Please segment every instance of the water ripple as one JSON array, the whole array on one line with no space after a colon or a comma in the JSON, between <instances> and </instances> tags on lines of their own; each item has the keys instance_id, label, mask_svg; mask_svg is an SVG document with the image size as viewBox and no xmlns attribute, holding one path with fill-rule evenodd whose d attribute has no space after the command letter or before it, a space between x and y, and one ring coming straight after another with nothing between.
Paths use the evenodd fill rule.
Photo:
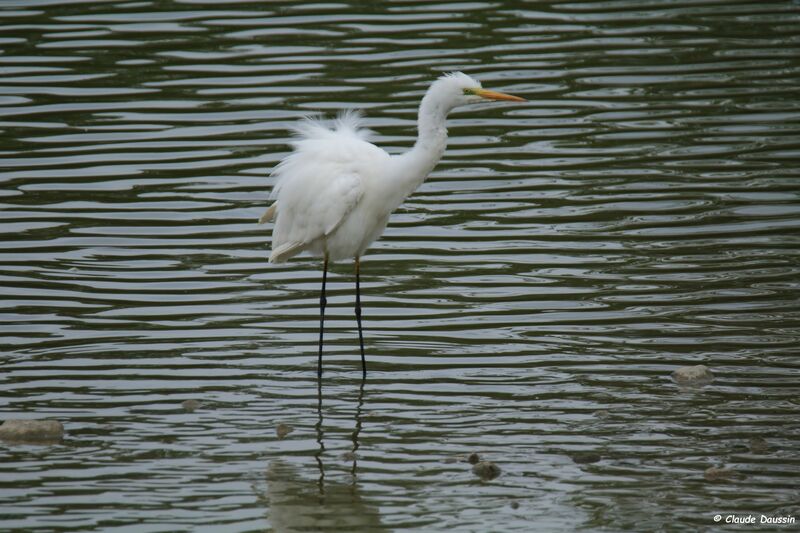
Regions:
<instances>
[{"instance_id":1,"label":"water ripple","mask_svg":"<svg viewBox=\"0 0 800 533\"><path fill-rule=\"evenodd\" d=\"M797 460L798 295L800 110L795 93L800 78L798 4L789 1L405 2L363 8L351 4L183 0L164 10L141 2L11 0L0 6L0 111L2 210L0 329L4 336L0 388L4 418L54 418L65 422L64 444L45 448L2 444L2 529L182 531L331 529L334 516L352 530L529 530L533 515L541 531L707 529L714 513L794 513ZM385 235L364 258L361 274L369 380L360 388L351 263L335 264L329 275L324 384L320 397L315 383L320 267L314 258L267 266L270 227L254 224L267 203L270 170L287 152L288 126L307 113L363 106L378 143L397 154L413 144L418 100L436 74L461 68L492 87L528 97L528 106L480 105L451 115L449 150L430 178L395 214ZM669 376L677 367L703 363L713 370L716 380L702 388L679 388ZM472 451L499 464L504 474L494 482L479 483L466 459ZM704 479L705 468L724 464L740 475L718 484ZM294 431L279 439L277 424Z\"/></svg>"}]
</instances>

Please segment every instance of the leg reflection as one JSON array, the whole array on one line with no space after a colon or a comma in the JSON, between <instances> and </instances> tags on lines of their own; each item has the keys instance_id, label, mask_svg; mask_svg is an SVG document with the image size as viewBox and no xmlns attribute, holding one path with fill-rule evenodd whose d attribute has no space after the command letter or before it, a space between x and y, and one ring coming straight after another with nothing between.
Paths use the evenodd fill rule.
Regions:
<instances>
[{"instance_id":1,"label":"leg reflection","mask_svg":"<svg viewBox=\"0 0 800 533\"><path fill-rule=\"evenodd\" d=\"M322 383L321 376L318 376L317 383L317 408L318 418L315 426L316 432L316 440L319 446L318 450L315 454L315 458L317 463L319 472L318 483L318 488L320 496L324 496L324 483L325 475L322 457L325 451L324 440L322 406Z\"/></svg>"},{"instance_id":2,"label":"leg reflection","mask_svg":"<svg viewBox=\"0 0 800 533\"><path fill-rule=\"evenodd\" d=\"M351 438L353 444L352 449L352 457L353 459L351 471L352 483L354 486L356 482L357 460L357 452L360 446L359 442L359 438L362 427L362 414L364 391L366 380L364 376L361 381L359 389L355 420L355 426Z\"/></svg>"},{"instance_id":3,"label":"leg reflection","mask_svg":"<svg viewBox=\"0 0 800 533\"><path fill-rule=\"evenodd\" d=\"M322 387L318 380L317 387L317 419L315 425L317 450L313 453L318 474L315 481L308 470L303 470L301 461L277 458L270 461L266 473L266 494L263 498L267 506L267 516L271 530L284 532L297 531L342 531L365 532L383 530L378 506L362 496L361 487L356 481L357 462L356 453L361 447L360 438L364 405L364 381L359 388L354 427L350 435L352 459L351 468L336 468L337 459L329 467L327 475L324 466L325 446L324 441ZM350 482L345 481L346 476L350 478Z\"/></svg>"}]
</instances>

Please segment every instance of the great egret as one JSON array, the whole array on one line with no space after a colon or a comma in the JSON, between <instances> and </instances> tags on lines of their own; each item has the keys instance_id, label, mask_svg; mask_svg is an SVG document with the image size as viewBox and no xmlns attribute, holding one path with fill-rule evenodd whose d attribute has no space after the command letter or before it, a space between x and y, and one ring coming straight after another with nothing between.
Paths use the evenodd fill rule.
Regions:
<instances>
[{"instance_id":1,"label":"great egret","mask_svg":"<svg viewBox=\"0 0 800 533\"><path fill-rule=\"evenodd\" d=\"M270 197L275 201L261 218L259 223L274 220L270 263L282 263L305 250L324 259L320 302L318 377L322 375L322 355L327 271L329 262L354 257L356 281L355 314L358 326L363 377L367 377L364 351L360 294L360 258L367 248L383 233L391 213L421 185L443 155L447 143L446 116L455 107L488 99L522 102L523 98L484 89L478 81L458 71L439 77L428 89L421 102L418 114L418 137L412 149L400 155L391 155L366 140L368 131L362 128L359 114L350 112L341 113L332 130L314 119L304 119L295 129L297 139L292 143L293 151L276 166L272 174L277 180Z\"/></svg>"}]
</instances>

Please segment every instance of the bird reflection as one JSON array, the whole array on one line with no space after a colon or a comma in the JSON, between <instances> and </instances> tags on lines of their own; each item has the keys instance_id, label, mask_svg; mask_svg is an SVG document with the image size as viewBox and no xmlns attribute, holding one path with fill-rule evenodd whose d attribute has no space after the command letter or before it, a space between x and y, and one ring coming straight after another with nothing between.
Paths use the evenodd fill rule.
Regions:
<instances>
[{"instance_id":1,"label":"bird reflection","mask_svg":"<svg viewBox=\"0 0 800 533\"><path fill-rule=\"evenodd\" d=\"M352 462L349 469L350 483L335 481L335 473L326 477L324 460L325 452L322 386L319 380L317 386L317 420L315 426L318 447L314 454L318 472L316 482L304 477L298 465L279 459L270 461L266 474L268 493L269 517L273 530L279 532L320 531L365 531L382 528L377 506L367 501L362 497L357 479L357 452L360 446L359 440L361 431L365 384L363 379L359 388L355 422L351 437L352 444L350 452L344 455Z\"/></svg>"},{"instance_id":2,"label":"bird reflection","mask_svg":"<svg viewBox=\"0 0 800 533\"><path fill-rule=\"evenodd\" d=\"M352 457L353 461L351 471L352 483L354 486L356 481L357 461L357 452L359 448L359 438L362 426L362 415L363 399L365 383L365 379L362 379L360 384L357 407L356 411L355 424L351 439L353 444L352 451Z\"/></svg>"},{"instance_id":3,"label":"bird reflection","mask_svg":"<svg viewBox=\"0 0 800 533\"><path fill-rule=\"evenodd\" d=\"M325 477L324 464L322 458L325 450L324 441L323 419L322 410L322 381L320 376L318 376L317 383L317 409L318 419L315 425L316 433L316 438L319 448L317 453L315 453L315 457L318 467L319 473L318 484L320 496L324 496L325 489L324 484Z\"/></svg>"}]
</instances>

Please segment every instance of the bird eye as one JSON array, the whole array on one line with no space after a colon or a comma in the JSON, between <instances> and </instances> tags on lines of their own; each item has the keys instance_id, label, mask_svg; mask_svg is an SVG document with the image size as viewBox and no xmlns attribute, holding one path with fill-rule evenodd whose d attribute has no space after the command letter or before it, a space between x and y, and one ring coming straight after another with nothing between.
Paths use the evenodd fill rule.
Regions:
<instances>
[{"instance_id":1,"label":"bird eye","mask_svg":"<svg viewBox=\"0 0 800 533\"><path fill-rule=\"evenodd\" d=\"M473 94L473 90L469 88L466 88L462 90L464 95L469 95Z\"/></svg>"}]
</instances>

